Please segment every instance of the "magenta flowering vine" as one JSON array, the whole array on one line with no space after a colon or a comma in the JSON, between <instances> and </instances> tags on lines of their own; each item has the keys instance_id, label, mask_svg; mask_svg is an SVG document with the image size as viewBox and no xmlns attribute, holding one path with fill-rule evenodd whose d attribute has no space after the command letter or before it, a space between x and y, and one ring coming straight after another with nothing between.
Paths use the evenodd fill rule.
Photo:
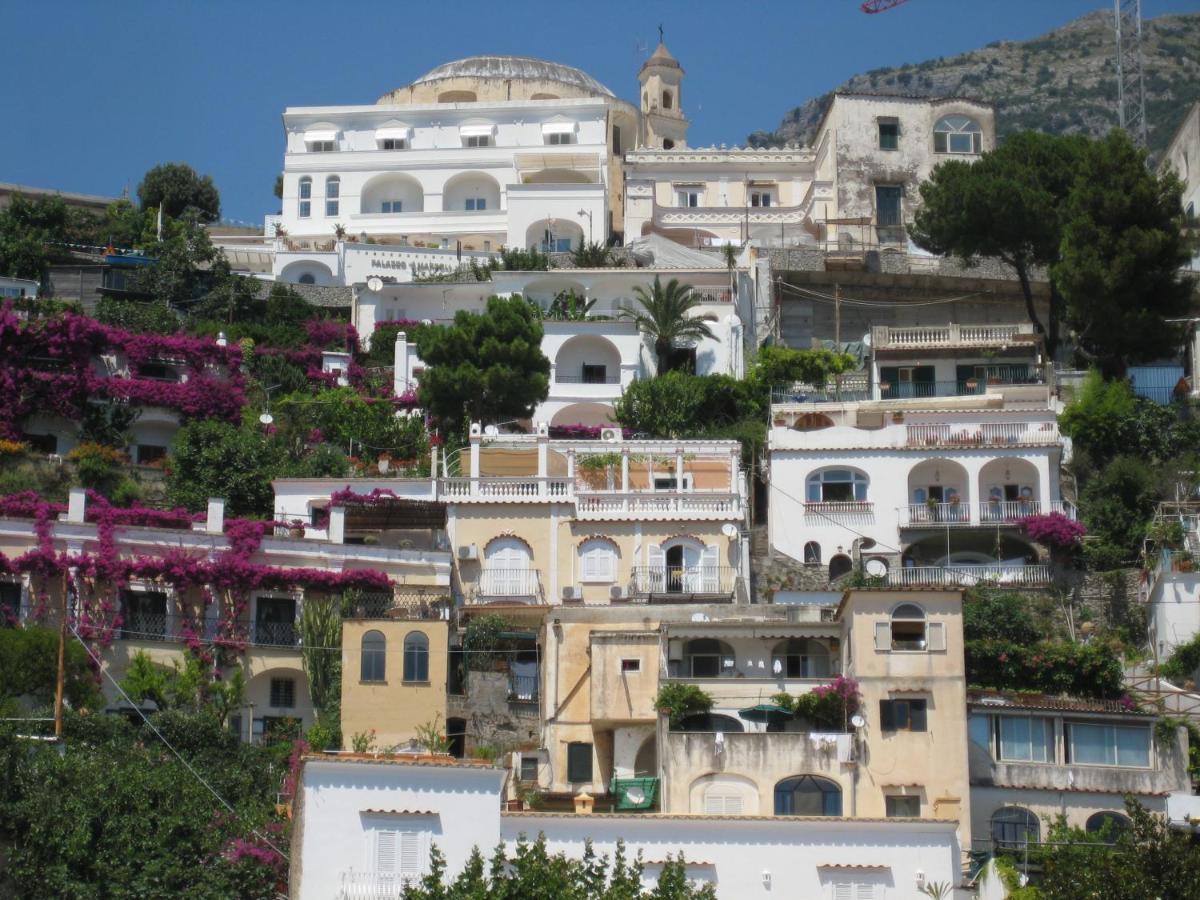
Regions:
<instances>
[{"instance_id":1,"label":"magenta flowering vine","mask_svg":"<svg viewBox=\"0 0 1200 900\"><path fill-rule=\"evenodd\" d=\"M1087 533L1087 529L1085 525L1059 512L1028 516L1021 519L1021 527L1032 540L1058 550L1066 551L1075 548Z\"/></svg>"}]
</instances>

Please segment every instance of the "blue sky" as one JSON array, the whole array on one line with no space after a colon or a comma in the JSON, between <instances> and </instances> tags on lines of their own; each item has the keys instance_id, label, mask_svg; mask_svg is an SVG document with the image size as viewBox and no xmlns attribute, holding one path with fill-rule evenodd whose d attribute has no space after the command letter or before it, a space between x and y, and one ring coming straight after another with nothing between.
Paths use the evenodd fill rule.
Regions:
<instances>
[{"instance_id":1,"label":"blue sky","mask_svg":"<svg viewBox=\"0 0 1200 900\"><path fill-rule=\"evenodd\" d=\"M625 98L636 99L636 71L664 25L667 44L686 69L683 99L693 145L741 142L753 130L775 127L788 109L864 70L966 51L996 40L1030 38L1097 8L1111 9L1111 0L914 0L884 14L864 16L857 0L797 0L546 2L328 2L251 0L76 2L1 0L0 33L5 35L5 75L0 81L0 115L7 136L0 143L0 181L108 195L135 188L142 174L157 162L180 159L215 178L226 218L255 222L276 209L272 183L283 162L281 112L287 106L368 103L444 61L486 52L538 56L581 67ZM1200 11L1200 0L1143 0L1145 16Z\"/></svg>"}]
</instances>

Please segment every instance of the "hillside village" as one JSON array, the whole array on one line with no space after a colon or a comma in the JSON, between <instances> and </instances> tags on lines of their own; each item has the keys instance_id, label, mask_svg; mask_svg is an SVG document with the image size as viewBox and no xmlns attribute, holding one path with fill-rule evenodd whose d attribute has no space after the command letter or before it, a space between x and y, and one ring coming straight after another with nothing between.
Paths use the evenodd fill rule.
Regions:
<instances>
[{"instance_id":1,"label":"hillside village","mask_svg":"<svg viewBox=\"0 0 1200 900\"><path fill-rule=\"evenodd\" d=\"M572 65L509 55L450 61L367 104L284 109L280 209L255 230L222 226L213 182L176 163L148 171L135 202L0 185L0 428L0 894L17 896L408 897L819 897L823 899L1200 897L1200 486L1196 473L1200 286L1200 102L1189 106L1154 170L1130 137L1019 133L985 97L836 91L802 144L691 147L685 65L662 42L642 62L632 103Z\"/></svg>"}]
</instances>

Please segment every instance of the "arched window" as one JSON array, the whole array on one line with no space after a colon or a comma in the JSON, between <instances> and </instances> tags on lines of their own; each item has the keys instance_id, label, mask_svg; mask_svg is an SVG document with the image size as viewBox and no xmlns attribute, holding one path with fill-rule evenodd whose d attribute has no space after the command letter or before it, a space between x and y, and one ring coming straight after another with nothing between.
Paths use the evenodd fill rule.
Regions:
<instances>
[{"instance_id":1,"label":"arched window","mask_svg":"<svg viewBox=\"0 0 1200 900\"><path fill-rule=\"evenodd\" d=\"M675 145L673 139L663 139L663 149L669 150L674 148Z\"/></svg>"},{"instance_id":2,"label":"arched window","mask_svg":"<svg viewBox=\"0 0 1200 900\"><path fill-rule=\"evenodd\" d=\"M824 778L810 775L803 775L782 780L776 785L774 795L775 816L841 816L842 812L841 788L834 782Z\"/></svg>"},{"instance_id":3,"label":"arched window","mask_svg":"<svg viewBox=\"0 0 1200 900\"><path fill-rule=\"evenodd\" d=\"M735 657L732 648L724 642L713 638L701 638L687 641L684 646L684 677L698 678L732 677L735 673Z\"/></svg>"},{"instance_id":4,"label":"arched window","mask_svg":"<svg viewBox=\"0 0 1200 900\"><path fill-rule=\"evenodd\" d=\"M662 94L662 105L663 109L672 109L673 100L671 92L664 90Z\"/></svg>"},{"instance_id":5,"label":"arched window","mask_svg":"<svg viewBox=\"0 0 1200 900\"><path fill-rule=\"evenodd\" d=\"M708 774L697 779L692 783L691 796L691 812L709 815L739 815L756 814L758 810L758 790L753 781L743 776L720 774Z\"/></svg>"},{"instance_id":6,"label":"arched window","mask_svg":"<svg viewBox=\"0 0 1200 900\"><path fill-rule=\"evenodd\" d=\"M312 179L308 176L305 176L300 179L298 187L298 218L307 218L311 216Z\"/></svg>"},{"instance_id":7,"label":"arched window","mask_svg":"<svg viewBox=\"0 0 1200 900\"><path fill-rule=\"evenodd\" d=\"M386 638L380 631L372 630L364 633L361 644L360 680L364 682L383 682L386 678Z\"/></svg>"},{"instance_id":8,"label":"arched window","mask_svg":"<svg viewBox=\"0 0 1200 900\"><path fill-rule=\"evenodd\" d=\"M429 662L428 639L422 632L411 632L404 639L403 678L404 682L429 682Z\"/></svg>"},{"instance_id":9,"label":"arched window","mask_svg":"<svg viewBox=\"0 0 1200 900\"><path fill-rule=\"evenodd\" d=\"M685 732L716 733L714 732L737 733L744 733L744 727L741 721L731 716L712 713L697 713L682 718L673 730Z\"/></svg>"},{"instance_id":10,"label":"arched window","mask_svg":"<svg viewBox=\"0 0 1200 900\"><path fill-rule=\"evenodd\" d=\"M821 548L819 542L811 541L805 543L803 550L803 560L806 565L821 565Z\"/></svg>"},{"instance_id":11,"label":"arched window","mask_svg":"<svg viewBox=\"0 0 1200 900\"><path fill-rule=\"evenodd\" d=\"M853 568L853 563L849 556L843 554L839 554L832 557L829 564L829 576L830 580L834 580L850 573Z\"/></svg>"},{"instance_id":12,"label":"arched window","mask_svg":"<svg viewBox=\"0 0 1200 900\"><path fill-rule=\"evenodd\" d=\"M314 274L306 272L300 275L297 283L313 285L316 280Z\"/></svg>"},{"instance_id":13,"label":"arched window","mask_svg":"<svg viewBox=\"0 0 1200 900\"><path fill-rule=\"evenodd\" d=\"M591 539L583 543L579 548L580 578L581 582L612 583L617 580L617 555L616 548L610 541L602 539Z\"/></svg>"},{"instance_id":14,"label":"arched window","mask_svg":"<svg viewBox=\"0 0 1200 900\"><path fill-rule=\"evenodd\" d=\"M867 501L869 480L865 474L857 470L837 468L818 471L809 476L807 480L807 502L823 502L827 503Z\"/></svg>"},{"instance_id":15,"label":"arched window","mask_svg":"<svg viewBox=\"0 0 1200 900\"><path fill-rule=\"evenodd\" d=\"M991 835L994 842L1003 847L1021 847L1028 843L1037 843L1040 837L1040 825L1037 817L1030 811L1020 807L1004 807L994 812L991 818Z\"/></svg>"},{"instance_id":16,"label":"arched window","mask_svg":"<svg viewBox=\"0 0 1200 900\"><path fill-rule=\"evenodd\" d=\"M811 639L792 638L780 641L774 647L772 653L772 671L775 676L790 678L823 678L831 675L831 656L829 648L821 642Z\"/></svg>"},{"instance_id":17,"label":"arched window","mask_svg":"<svg viewBox=\"0 0 1200 900\"><path fill-rule=\"evenodd\" d=\"M981 128L975 120L963 115L949 115L938 120L934 127L934 151L940 153L965 154L981 154Z\"/></svg>"},{"instance_id":18,"label":"arched window","mask_svg":"<svg viewBox=\"0 0 1200 900\"><path fill-rule=\"evenodd\" d=\"M1120 813L1109 811L1092 814L1087 820L1085 828L1088 833L1098 835L1103 840L1110 843L1115 843L1121 832L1130 827L1130 821L1128 817Z\"/></svg>"},{"instance_id":19,"label":"arched window","mask_svg":"<svg viewBox=\"0 0 1200 900\"><path fill-rule=\"evenodd\" d=\"M926 619L924 611L917 604L905 603L894 608L891 618L891 650L926 650Z\"/></svg>"},{"instance_id":20,"label":"arched window","mask_svg":"<svg viewBox=\"0 0 1200 900\"><path fill-rule=\"evenodd\" d=\"M335 217L339 214L340 182L339 176L333 175L327 178L325 184L325 215L328 217Z\"/></svg>"}]
</instances>

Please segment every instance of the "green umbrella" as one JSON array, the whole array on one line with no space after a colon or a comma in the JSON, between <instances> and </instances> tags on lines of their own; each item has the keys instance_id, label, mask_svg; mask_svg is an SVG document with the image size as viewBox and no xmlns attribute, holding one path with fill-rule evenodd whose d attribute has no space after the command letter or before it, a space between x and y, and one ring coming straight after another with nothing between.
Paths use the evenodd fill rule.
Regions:
<instances>
[{"instance_id":1,"label":"green umbrella","mask_svg":"<svg viewBox=\"0 0 1200 900\"><path fill-rule=\"evenodd\" d=\"M792 718L792 712L776 704L770 703L763 703L744 709L739 710L739 714L745 721L762 722L778 721Z\"/></svg>"}]
</instances>

